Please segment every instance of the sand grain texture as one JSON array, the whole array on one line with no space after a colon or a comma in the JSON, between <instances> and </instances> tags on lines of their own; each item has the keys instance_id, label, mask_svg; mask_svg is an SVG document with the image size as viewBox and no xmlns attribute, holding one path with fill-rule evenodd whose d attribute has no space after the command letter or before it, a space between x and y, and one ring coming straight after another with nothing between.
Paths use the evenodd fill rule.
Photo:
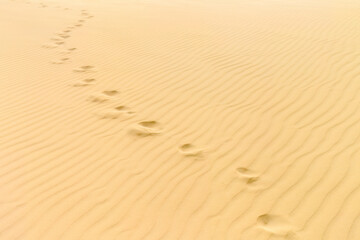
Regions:
<instances>
[{"instance_id":1,"label":"sand grain texture","mask_svg":"<svg viewBox=\"0 0 360 240\"><path fill-rule=\"evenodd\" d=\"M223 0L149 0L129 1L107 0L0 0L0 235L0 240L164 240L360 240L360 80L360 27L359 2L347 0Z\"/></svg>"}]
</instances>

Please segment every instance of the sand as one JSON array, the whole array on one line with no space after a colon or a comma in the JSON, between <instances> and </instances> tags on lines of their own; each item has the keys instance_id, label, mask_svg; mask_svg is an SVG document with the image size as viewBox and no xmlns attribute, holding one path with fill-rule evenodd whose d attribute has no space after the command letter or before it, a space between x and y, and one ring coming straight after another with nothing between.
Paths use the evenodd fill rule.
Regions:
<instances>
[{"instance_id":1,"label":"sand","mask_svg":"<svg viewBox=\"0 0 360 240\"><path fill-rule=\"evenodd\" d=\"M359 2L347 0L122 0L0 0L0 240L278 240L360 240L360 27Z\"/></svg>"}]
</instances>

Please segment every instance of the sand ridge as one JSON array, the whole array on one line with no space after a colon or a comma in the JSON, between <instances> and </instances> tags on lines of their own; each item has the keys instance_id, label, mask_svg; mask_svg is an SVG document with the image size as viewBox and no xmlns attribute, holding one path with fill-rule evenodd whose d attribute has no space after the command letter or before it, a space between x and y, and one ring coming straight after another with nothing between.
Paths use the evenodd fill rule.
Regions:
<instances>
[{"instance_id":1,"label":"sand ridge","mask_svg":"<svg viewBox=\"0 0 360 240\"><path fill-rule=\"evenodd\" d=\"M0 240L91 240L95 239L164 240L170 239L191 240L213 239L220 240L339 240L356 240L360 238L360 202L359 121L358 43L360 39L358 24L358 2L349 0L307 1L243 0L208 1L186 0L97 1L85 0L2 0L0 6L0 28L3 34L0 47L0 95L3 99L0 103Z\"/></svg>"}]
</instances>

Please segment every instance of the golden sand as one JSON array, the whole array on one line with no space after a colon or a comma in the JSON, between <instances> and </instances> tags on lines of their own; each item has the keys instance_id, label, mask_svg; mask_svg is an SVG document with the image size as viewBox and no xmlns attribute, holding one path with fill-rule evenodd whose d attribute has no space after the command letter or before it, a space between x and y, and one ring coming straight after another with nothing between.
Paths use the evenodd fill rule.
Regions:
<instances>
[{"instance_id":1,"label":"golden sand","mask_svg":"<svg viewBox=\"0 0 360 240\"><path fill-rule=\"evenodd\" d=\"M0 0L0 240L360 240L360 2L352 0L64 0Z\"/></svg>"}]
</instances>

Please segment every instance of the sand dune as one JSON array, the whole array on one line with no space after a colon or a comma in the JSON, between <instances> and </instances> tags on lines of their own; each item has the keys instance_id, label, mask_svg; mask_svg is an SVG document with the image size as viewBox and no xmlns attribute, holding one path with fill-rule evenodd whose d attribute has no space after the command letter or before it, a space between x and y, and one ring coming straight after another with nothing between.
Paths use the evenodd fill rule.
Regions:
<instances>
[{"instance_id":1,"label":"sand dune","mask_svg":"<svg viewBox=\"0 0 360 240\"><path fill-rule=\"evenodd\" d=\"M359 41L359 2L350 0L223 0L141 0L137 1L113 0L0 0L0 11L0 97L0 240L174 240L356 240L360 239L360 148Z\"/></svg>"}]
</instances>

